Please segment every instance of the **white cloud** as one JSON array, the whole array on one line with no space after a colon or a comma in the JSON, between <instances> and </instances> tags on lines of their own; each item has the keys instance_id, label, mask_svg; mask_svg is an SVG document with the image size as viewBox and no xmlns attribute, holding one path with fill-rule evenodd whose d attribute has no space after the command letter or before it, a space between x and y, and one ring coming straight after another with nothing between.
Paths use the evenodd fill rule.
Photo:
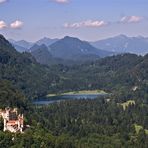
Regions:
<instances>
[{"instance_id":1,"label":"white cloud","mask_svg":"<svg viewBox=\"0 0 148 148\"><path fill-rule=\"evenodd\" d=\"M91 20L87 20L87 21L73 23L71 24L69 23L65 23L64 26L66 28L75 28L88 27L92 27L99 28L104 26L108 24L106 23L105 22L101 20L101 21L96 20L96 21Z\"/></svg>"},{"instance_id":2,"label":"white cloud","mask_svg":"<svg viewBox=\"0 0 148 148\"><path fill-rule=\"evenodd\" d=\"M143 20L143 17L137 16L125 16L121 18L120 23L137 23Z\"/></svg>"},{"instance_id":3,"label":"white cloud","mask_svg":"<svg viewBox=\"0 0 148 148\"><path fill-rule=\"evenodd\" d=\"M10 26L12 29L19 29L23 26L23 22L18 20L16 20L16 21L11 23Z\"/></svg>"},{"instance_id":4,"label":"white cloud","mask_svg":"<svg viewBox=\"0 0 148 148\"><path fill-rule=\"evenodd\" d=\"M68 0L52 0L58 3L68 3L70 1Z\"/></svg>"},{"instance_id":5,"label":"white cloud","mask_svg":"<svg viewBox=\"0 0 148 148\"><path fill-rule=\"evenodd\" d=\"M0 21L0 29L3 29L7 27L7 25L4 21Z\"/></svg>"},{"instance_id":6,"label":"white cloud","mask_svg":"<svg viewBox=\"0 0 148 148\"><path fill-rule=\"evenodd\" d=\"M7 2L7 0L0 0L0 4L6 2Z\"/></svg>"}]
</instances>

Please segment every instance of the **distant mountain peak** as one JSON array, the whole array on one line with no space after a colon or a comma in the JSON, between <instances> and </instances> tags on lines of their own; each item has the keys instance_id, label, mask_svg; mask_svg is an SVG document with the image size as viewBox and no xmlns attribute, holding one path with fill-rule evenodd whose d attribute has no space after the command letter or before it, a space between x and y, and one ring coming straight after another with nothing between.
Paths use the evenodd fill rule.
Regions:
<instances>
[{"instance_id":1,"label":"distant mountain peak","mask_svg":"<svg viewBox=\"0 0 148 148\"><path fill-rule=\"evenodd\" d=\"M65 36L64 38L56 42L50 46L50 51L53 57L64 59L72 60L76 60L81 59L81 57L87 56L88 58L88 56L92 57L90 56L102 57L110 54L110 52L103 51L96 48L89 44L88 42L84 41L81 40L75 37Z\"/></svg>"},{"instance_id":2,"label":"distant mountain peak","mask_svg":"<svg viewBox=\"0 0 148 148\"><path fill-rule=\"evenodd\" d=\"M46 40L50 40L52 39L47 37L43 37L36 42L38 42L39 41Z\"/></svg>"},{"instance_id":3,"label":"distant mountain peak","mask_svg":"<svg viewBox=\"0 0 148 148\"><path fill-rule=\"evenodd\" d=\"M51 38L45 37L41 38L44 39L49 39Z\"/></svg>"},{"instance_id":4,"label":"distant mountain peak","mask_svg":"<svg viewBox=\"0 0 148 148\"><path fill-rule=\"evenodd\" d=\"M48 50L48 48L45 44L37 45L39 44L34 44L30 49L29 48L30 52L32 52L36 50Z\"/></svg>"},{"instance_id":5,"label":"distant mountain peak","mask_svg":"<svg viewBox=\"0 0 148 148\"><path fill-rule=\"evenodd\" d=\"M96 47L97 48L98 48L109 51L113 51L117 53L133 53L143 55L147 53L148 53L148 39L144 37L140 36L134 37L129 37L125 35L122 34L114 37L113 37L102 40L98 40L98 41L92 43L92 45Z\"/></svg>"},{"instance_id":6,"label":"distant mountain peak","mask_svg":"<svg viewBox=\"0 0 148 148\"><path fill-rule=\"evenodd\" d=\"M62 39L60 40L70 40L81 41L80 39L75 37L66 36Z\"/></svg>"},{"instance_id":7,"label":"distant mountain peak","mask_svg":"<svg viewBox=\"0 0 148 148\"><path fill-rule=\"evenodd\" d=\"M19 40L17 41L16 42L16 43L25 45L30 46L28 45L32 44L34 43L24 40Z\"/></svg>"},{"instance_id":8,"label":"distant mountain peak","mask_svg":"<svg viewBox=\"0 0 148 148\"><path fill-rule=\"evenodd\" d=\"M115 37L127 38L127 36L123 34L121 34Z\"/></svg>"},{"instance_id":9,"label":"distant mountain peak","mask_svg":"<svg viewBox=\"0 0 148 148\"><path fill-rule=\"evenodd\" d=\"M41 38L40 40L36 41L36 44L40 45L45 44L47 46L49 46L55 42L59 40L60 39L53 39L46 37Z\"/></svg>"},{"instance_id":10,"label":"distant mountain peak","mask_svg":"<svg viewBox=\"0 0 148 148\"><path fill-rule=\"evenodd\" d=\"M24 43L28 42L24 40L19 40L16 42L26 42Z\"/></svg>"},{"instance_id":11,"label":"distant mountain peak","mask_svg":"<svg viewBox=\"0 0 148 148\"><path fill-rule=\"evenodd\" d=\"M76 39L76 37L65 36L63 39Z\"/></svg>"}]
</instances>

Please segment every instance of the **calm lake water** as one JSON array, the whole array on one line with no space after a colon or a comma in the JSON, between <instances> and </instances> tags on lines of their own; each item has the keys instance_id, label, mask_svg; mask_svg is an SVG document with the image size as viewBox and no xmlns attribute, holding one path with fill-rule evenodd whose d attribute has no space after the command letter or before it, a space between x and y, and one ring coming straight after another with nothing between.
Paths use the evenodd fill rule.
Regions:
<instances>
[{"instance_id":1,"label":"calm lake water","mask_svg":"<svg viewBox=\"0 0 148 148\"><path fill-rule=\"evenodd\" d=\"M41 98L39 99L34 101L33 104L40 105L46 105L59 102L62 101L68 100L79 99L95 99L100 97L104 97L108 95L109 94L103 94L105 93L101 94L87 94L73 95L67 95L57 96L46 98L47 99Z\"/></svg>"}]
</instances>

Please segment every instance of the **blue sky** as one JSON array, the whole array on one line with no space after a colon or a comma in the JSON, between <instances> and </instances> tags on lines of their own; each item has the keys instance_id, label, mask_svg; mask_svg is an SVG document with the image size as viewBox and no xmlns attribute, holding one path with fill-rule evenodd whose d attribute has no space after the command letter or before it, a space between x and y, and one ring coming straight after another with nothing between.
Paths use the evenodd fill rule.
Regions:
<instances>
[{"instance_id":1,"label":"blue sky","mask_svg":"<svg viewBox=\"0 0 148 148\"><path fill-rule=\"evenodd\" d=\"M0 0L0 33L8 38L12 38L17 40L24 39L30 41L35 41L45 36L52 38L61 38L67 35L70 36L74 36L84 40L92 41L101 39L116 35L123 34L130 36L136 36L140 35L148 37L148 12L147 14L148 6L148 0Z\"/></svg>"}]
</instances>

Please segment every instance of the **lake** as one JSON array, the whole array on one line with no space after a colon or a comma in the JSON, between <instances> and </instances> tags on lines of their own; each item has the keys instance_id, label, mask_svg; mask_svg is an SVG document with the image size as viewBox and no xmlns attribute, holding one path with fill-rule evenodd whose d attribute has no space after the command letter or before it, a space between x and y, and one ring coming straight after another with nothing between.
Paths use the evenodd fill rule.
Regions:
<instances>
[{"instance_id":1,"label":"lake","mask_svg":"<svg viewBox=\"0 0 148 148\"><path fill-rule=\"evenodd\" d=\"M59 102L62 101L68 100L81 99L96 99L96 98L108 96L109 95L104 93L100 93L98 94L74 94L66 95L56 96L45 98L41 98L34 101L33 104L40 105L46 105Z\"/></svg>"}]
</instances>

